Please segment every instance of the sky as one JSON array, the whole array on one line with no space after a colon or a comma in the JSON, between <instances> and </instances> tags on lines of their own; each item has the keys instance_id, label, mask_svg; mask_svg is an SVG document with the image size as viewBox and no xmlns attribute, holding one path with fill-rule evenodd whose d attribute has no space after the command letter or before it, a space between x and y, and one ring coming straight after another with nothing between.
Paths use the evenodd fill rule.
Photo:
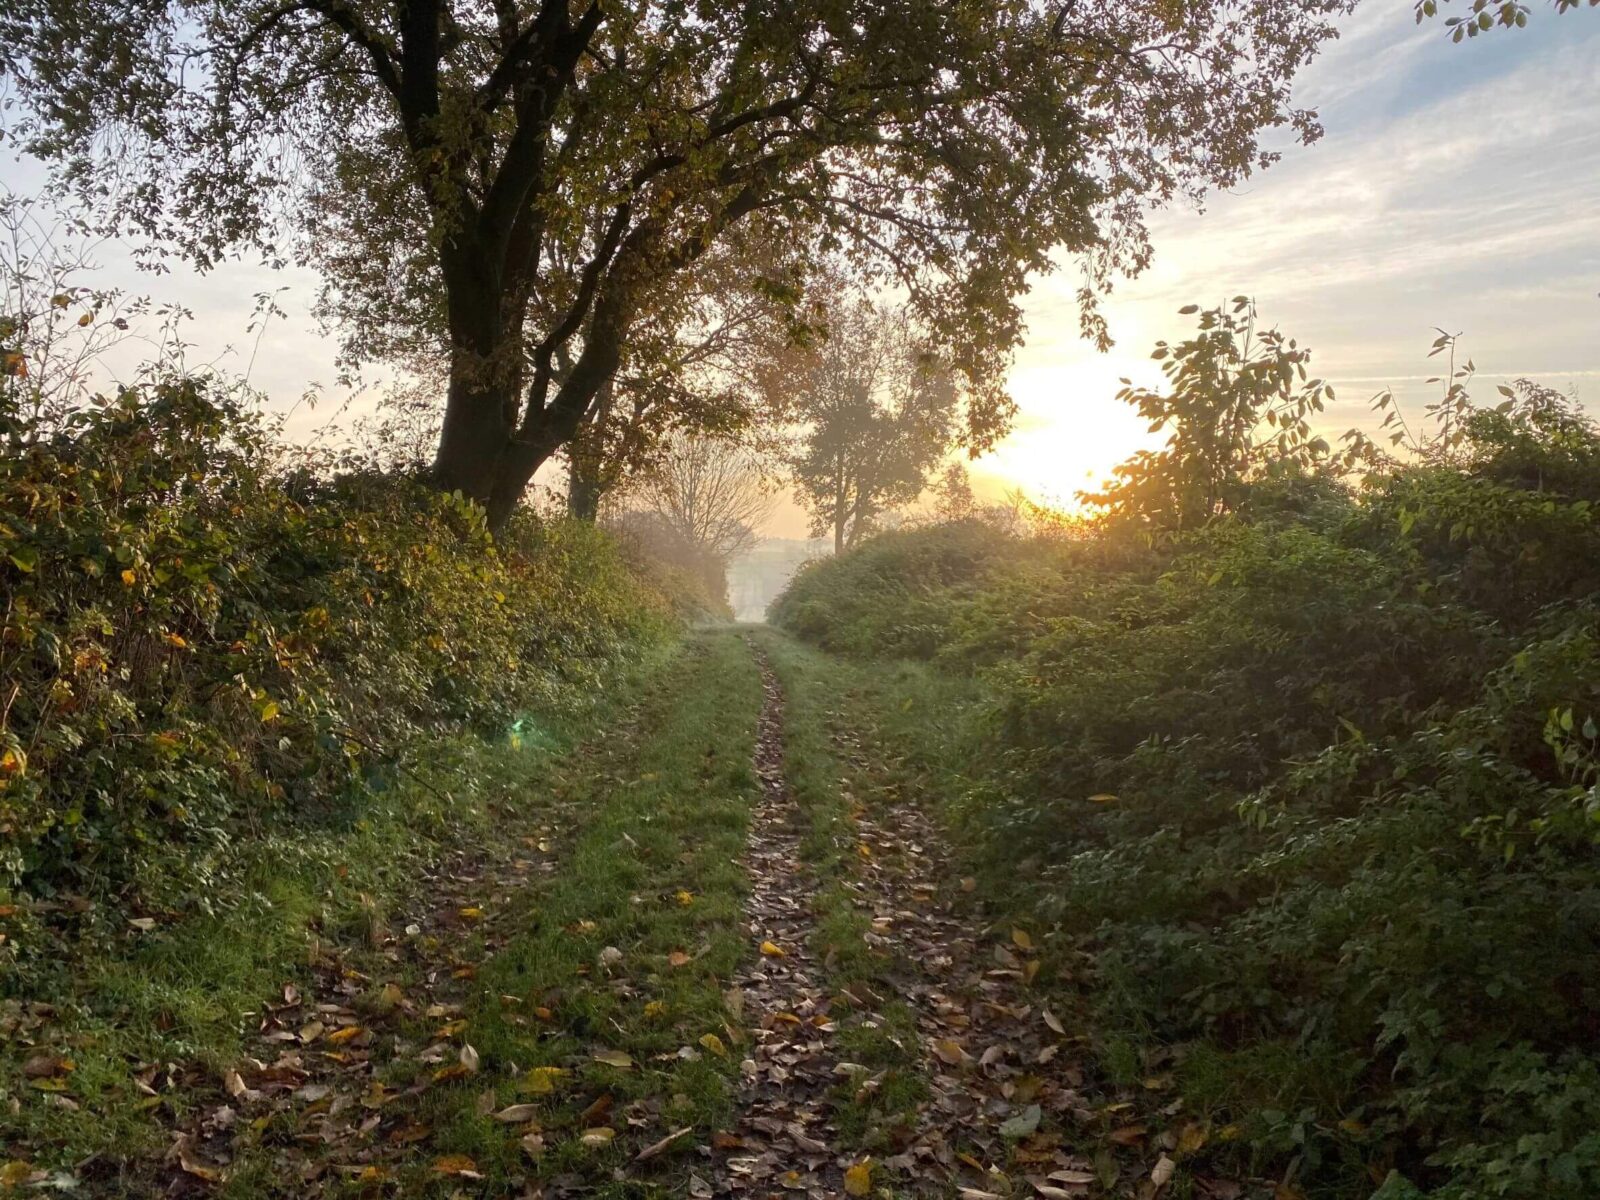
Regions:
<instances>
[{"instance_id":1,"label":"sky","mask_svg":"<svg viewBox=\"0 0 1600 1200\"><path fill-rule=\"evenodd\" d=\"M1201 212L1187 206L1157 213L1151 223L1155 260L1143 275L1118 287L1106 310L1116 347L1104 356L1078 338L1072 272L1038 281L1025 305L1030 330L1009 381L1021 412L1009 439L972 468L988 491L1019 485L1033 496L1064 502L1135 450L1155 441L1129 407L1114 399L1122 376L1152 387L1163 378L1149 354L1156 340L1182 338L1194 325L1176 311L1189 302L1209 306L1240 293L1254 297L1262 320L1312 348L1314 370L1333 382L1338 400L1323 417L1326 433L1373 425L1369 401L1386 386L1415 414L1436 390L1423 382L1439 365L1425 358L1437 326L1455 333L1480 372L1472 392L1488 396L1502 379L1526 376L1600 404L1600 12L1559 15L1539 4L1528 27L1451 45L1438 24L1415 25L1409 2L1369 0L1341 28L1341 35L1297 81L1295 102L1319 109L1326 135L1310 147L1288 148L1281 161L1234 191L1211 195Z\"/></svg>"},{"instance_id":2,"label":"sky","mask_svg":"<svg viewBox=\"0 0 1600 1200\"><path fill-rule=\"evenodd\" d=\"M1024 305L1029 330L1008 382L1020 408L1011 436L971 467L980 495L1020 487L1036 500L1064 504L1154 437L1116 396L1121 376L1152 387L1162 379L1148 353L1157 339L1180 339L1193 325L1176 310L1245 293L1255 298L1261 319L1312 347L1314 369L1333 383L1340 400L1323 416L1325 433L1372 425L1370 399L1386 386L1415 414L1434 389L1423 382L1438 365L1425 357L1437 326L1456 333L1480 371L1473 392L1491 396L1496 383L1524 375L1577 394L1600 411L1600 13L1585 9L1562 16L1537 3L1529 26L1451 45L1438 22L1415 26L1409 0L1367 0L1296 85L1295 103L1318 108L1326 135L1311 147L1287 146L1282 161L1232 191L1156 213L1151 220L1154 261L1141 277L1120 283L1104 308L1116 347L1103 355L1078 337L1074 264L1036 281ZM107 281L193 310L191 362L215 362L243 374L291 416L290 434L310 439L348 396L337 385L336 342L311 316L318 280L307 270L271 271L248 262L229 263L203 276L176 266L158 278L140 274L117 245L97 251ZM24 194L43 185L37 167L0 161L5 184ZM275 290L285 315L250 333L256 293ZM804 536L804 517L791 505L782 505L767 528L775 536ZM295 402L319 385L325 396L315 407Z\"/></svg>"}]
</instances>

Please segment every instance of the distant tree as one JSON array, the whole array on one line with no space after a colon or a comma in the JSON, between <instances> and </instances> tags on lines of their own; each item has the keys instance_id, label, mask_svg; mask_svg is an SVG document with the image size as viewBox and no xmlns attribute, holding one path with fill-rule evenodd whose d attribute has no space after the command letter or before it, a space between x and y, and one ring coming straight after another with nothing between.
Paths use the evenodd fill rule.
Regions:
<instances>
[{"instance_id":1,"label":"distant tree","mask_svg":"<svg viewBox=\"0 0 1600 1200\"><path fill-rule=\"evenodd\" d=\"M327 278L326 310L343 325L354 358L428 356L444 363L449 381L433 479L486 504L492 526L503 523L539 466L575 437L642 320L667 324L710 248L741 235L799 260L837 250L865 277L893 281L968 384L973 436L997 437L1009 413L1000 382L1022 329L1016 297L1065 255L1082 258L1085 330L1104 338L1093 298L1110 275L1139 270L1150 257L1143 216L1150 204L1235 184L1277 156L1259 143L1262 130L1288 125L1303 142L1319 135L1315 115L1291 103L1290 84L1355 0L1238 4L1225 0L1045 4L1034 0L873 0L732 4L655 0L12 0L0 8L0 73L10 81L3 133L13 146L61 164L61 178L112 223L206 266L242 248L318 266ZM760 277L748 287L788 287L792 280Z\"/></svg>"},{"instance_id":2,"label":"distant tree","mask_svg":"<svg viewBox=\"0 0 1600 1200\"><path fill-rule=\"evenodd\" d=\"M905 312L860 302L834 308L826 342L814 351L788 385L792 390L795 417L803 426L789 461L796 488L811 517L813 536L832 535L836 554L853 546L888 513L914 500L924 491L932 472L957 440L962 399L953 371L935 359L913 334Z\"/></svg>"},{"instance_id":3,"label":"distant tree","mask_svg":"<svg viewBox=\"0 0 1600 1200\"><path fill-rule=\"evenodd\" d=\"M633 482L623 502L631 509L652 512L684 541L726 562L750 550L760 538L759 528L770 515L777 501L761 463L750 451L730 441L685 435L672 437L662 458Z\"/></svg>"},{"instance_id":4,"label":"distant tree","mask_svg":"<svg viewBox=\"0 0 1600 1200\"><path fill-rule=\"evenodd\" d=\"M569 513L593 521L605 496L634 476L676 456L684 435L739 440L756 447L770 441L779 415L771 406L772 391L761 382L790 345L809 337L809 330L783 296L743 286L751 275L770 265L770 255L721 251L708 255L710 268L695 279L697 292L677 308L672 324L643 323L635 328L627 363L601 389L566 450Z\"/></svg>"},{"instance_id":5,"label":"distant tree","mask_svg":"<svg viewBox=\"0 0 1600 1200\"><path fill-rule=\"evenodd\" d=\"M969 472L964 464L958 461L949 463L933 486L935 514L939 520L948 522L969 519L980 510L971 485Z\"/></svg>"}]
</instances>

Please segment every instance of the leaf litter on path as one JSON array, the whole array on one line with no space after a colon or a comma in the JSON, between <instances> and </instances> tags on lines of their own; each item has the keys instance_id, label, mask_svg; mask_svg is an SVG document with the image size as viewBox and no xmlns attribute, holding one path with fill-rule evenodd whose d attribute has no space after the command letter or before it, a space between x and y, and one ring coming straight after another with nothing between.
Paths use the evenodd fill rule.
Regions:
<instances>
[{"instance_id":1,"label":"leaf litter on path","mask_svg":"<svg viewBox=\"0 0 1600 1200\"><path fill-rule=\"evenodd\" d=\"M850 1194L852 1161L836 1152L829 1093L838 1081L839 1065L831 1043L836 1026L822 966L809 947L816 920L811 908L817 883L801 868L801 816L785 782L783 766L783 696L772 671L762 659L764 702L759 722L755 765L761 785L761 800L753 816L745 863L752 887L745 908L752 953L748 966L734 978L724 1000L731 1018L747 1027L751 1040L741 1065L740 1114L735 1127L713 1139L711 1182L696 1179L707 1191L690 1190L690 1195L829 1198Z\"/></svg>"}]
</instances>

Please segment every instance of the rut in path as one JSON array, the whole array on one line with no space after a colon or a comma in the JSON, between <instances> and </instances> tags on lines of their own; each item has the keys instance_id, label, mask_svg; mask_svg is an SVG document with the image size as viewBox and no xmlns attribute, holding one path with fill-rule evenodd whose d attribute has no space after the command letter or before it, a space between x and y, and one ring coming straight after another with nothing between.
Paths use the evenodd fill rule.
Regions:
<instances>
[{"instance_id":1,"label":"rut in path","mask_svg":"<svg viewBox=\"0 0 1600 1200\"><path fill-rule=\"evenodd\" d=\"M716 1168L716 1191L696 1178L691 1181L691 1195L767 1194L781 1189L785 1196L836 1197L844 1194L844 1168L834 1149L835 1131L830 1124L828 1092L838 1082L832 1042L836 1026L822 979L823 967L812 952L814 881L800 870L801 817L785 783L783 767L783 695L769 665L757 649L762 672L764 698L758 728L755 762L762 798L753 816L746 861L752 884L745 912L751 937L763 948L753 964L733 979L728 1003L752 1034L752 1044L740 1070L740 1119Z\"/></svg>"}]
</instances>

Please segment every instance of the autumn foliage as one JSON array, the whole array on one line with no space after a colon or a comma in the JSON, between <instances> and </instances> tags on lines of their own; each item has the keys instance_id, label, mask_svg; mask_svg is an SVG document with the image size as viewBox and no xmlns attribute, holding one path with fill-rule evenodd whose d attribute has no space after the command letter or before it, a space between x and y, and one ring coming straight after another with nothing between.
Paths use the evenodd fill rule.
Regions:
<instances>
[{"instance_id":1,"label":"autumn foliage","mask_svg":"<svg viewBox=\"0 0 1600 1200\"><path fill-rule=\"evenodd\" d=\"M778 622L812 641L860 657L921 659L968 686L959 745L940 745L955 718L906 702L905 735L942 779L959 818L1027 912L1062 931L1077 951L1102 1061L1137 1082L1152 1056L1172 1062L1189 1111L1208 1121L1213 1153L1240 1165L1293 1164L1295 1195L1470 1198L1593 1195L1600 1184L1600 1071L1591 1016L1600 1000L1600 893L1594 863L1600 775L1600 434L1570 400L1526 382L1475 408L1452 380L1445 428L1400 460L1365 455L1365 470L1345 475L1318 449L1217 454L1205 410L1249 431L1263 408L1221 402L1184 408L1181 385L1167 400L1199 423L1118 474L1093 515L1017 537L973 521L885 535L803 572L773 610ZM1206 371L1211 388L1256 375Z\"/></svg>"},{"instance_id":2,"label":"autumn foliage","mask_svg":"<svg viewBox=\"0 0 1600 1200\"><path fill-rule=\"evenodd\" d=\"M0 892L62 899L116 893L126 913L225 906L232 848L266 831L359 821L365 801L459 734L501 737L520 713L592 687L611 665L665 634L675 619L666 597L631 571L607 536L583 525L521 517L496 545L486 538L480 509L406 480L285 456L240 396L205 379L160 379L116 393L52 425L24 417L17 387L0 393L0 602L5 621L0 650Z\"/></svg>"}]
</instances>

